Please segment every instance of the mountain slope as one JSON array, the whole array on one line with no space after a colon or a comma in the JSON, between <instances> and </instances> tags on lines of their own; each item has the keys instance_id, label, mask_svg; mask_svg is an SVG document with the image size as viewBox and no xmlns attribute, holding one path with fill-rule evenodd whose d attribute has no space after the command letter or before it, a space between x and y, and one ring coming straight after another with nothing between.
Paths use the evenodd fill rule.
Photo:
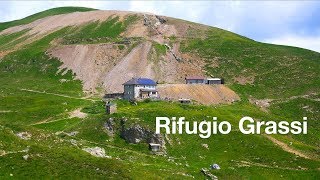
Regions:
<instances>
[{"instance_id":1,"label":"mountain slope","mask_svg":"<svg viewBox=\"0 0 320 180\"><path fill-rule=\"evenodd\" d=\"M260 43L224 30L168 17L163 17L167 22L160 24L158 18L151 14L146 14L149 23L145 23L143 13L116 11L90 11L63 14L42 18L21 26L10 27L0 32L0 99L0 132L2 136L0 146L0 177L8 178L11 174L15 177L27 177L46 178L50 177L141 178L149 179L162 178L193 178L201 179L205 177L199 170L217 162L223 169L209 171L221 179L276 178L292 179L299 178L318 179L320 175L319 148L320 109L319 94L320 82L319 53L297 48L273 45ZM199 105L184 105L164 101L154 102L139 102L136 107L125 101L118 100L118 113L106 116L100 93L110 92L112 87L118 91L122 82L134 75L150 76L160 83L182 83L185 75L210 75L224 78L227 84L225 88L229 87L241 96L241 101L228 105L203 106ZM217 115L218 121L227 120L234 126L233 131L228 135L217 134L208 139L202 139L195 135L166 135L166 156L156 156L149 153L147 143L143 140L137 144L127 143L121 135L122 123L126 122L124 128L139 126L154 131L154 121L156 116L185 116L190 120L201 121ZM239 119L244 116L250 116L258 120L301 120L303 115L308 117L308 135L271 136L277 140L286 144L294 151L286 151L268 138L261 135L242 135L236 127ZM97 147L104 148L110 159L94 157L82 149ZM111 117L114 121L113 127L114 131L111 135L106 127ZM30 139L21 139L17 134L27 132L31 135ZM78 116L79 108L87 116ZM302 153L303 157L293 154L295 150ZM255 106L262 101L263 108ZM96 94L89 94L84 90L88 90ZM24 155L29 155L26 161Z\"/></svg>"},{"instance_id":2,"label":"mountain slope","mask_svg":"<svg viewBox=\"0 0 320 180\"><path fill-rule=\"evenodd\" d=\"M39 19L50 16L61 14L65 14L73 12L78 12L91 11L96 9L81 7L58 7L60 8L55 8L40 12L24 18L23 19L7 22L0 23L0 31L4 30L11 27L21 25L27 24Z\"/></svg>"}]
</instances>

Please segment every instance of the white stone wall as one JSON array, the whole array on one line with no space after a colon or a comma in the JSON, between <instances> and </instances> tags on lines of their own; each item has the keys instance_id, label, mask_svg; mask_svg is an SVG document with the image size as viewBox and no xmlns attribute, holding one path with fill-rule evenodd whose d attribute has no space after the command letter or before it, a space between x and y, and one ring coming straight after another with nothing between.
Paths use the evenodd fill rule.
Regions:
<instances>
[{"instance_id":1,"label":"white stone wall","mask_svg":"<svg viewBox=\"0 0 320 180\"><path fill-rule=\"evenodd\" d=\"M134 92L135 90L135 98L139 98L140 96L139 97L140 93L140 89L146 89L155 90L156 88L156 86L152 85L154 86L148 85L135 85Z\"/></svg>"}]
</instances>

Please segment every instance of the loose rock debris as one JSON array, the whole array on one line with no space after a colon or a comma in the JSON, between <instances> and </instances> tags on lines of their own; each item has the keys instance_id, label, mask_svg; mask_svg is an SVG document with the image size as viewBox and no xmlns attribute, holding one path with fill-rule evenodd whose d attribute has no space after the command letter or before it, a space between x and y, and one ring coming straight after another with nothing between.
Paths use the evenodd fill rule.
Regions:
<instances>
[{"instance_id":1,"label":"loose rock debris","mask_svg":"<svg viewBox=\"0 0 320 180\"><path fill-rule=\"evenodd\" d=\"M85 148L81 149L91 154L92 156L104 158L111 158L111 156L107 156L105 153L105 150L102 148L98 147L95 147L91 148Z\"/></svg>"},{"instance_id":2,"label":"loose rock debris","mask_svg":"<svg viewBox=\"0 0 320 180\"><path fill-rule=\"evenodd\" d=\"M204 175L210 179L215 180L216 180L218 179L219 178L211 173L210 172L208 169L204 168L202 168L201 171Z\"/></svg>"},{"instance_id":3,"label":"loose rock debris","mask_svg":"<svg viewBox=\"0 0 320 180\"><path fill-rule=\"evenodd\" d=\"M15 134L21 139L26 140L30 140L32 136L30 133L26 132L22 132Z\"/></svg>"},{"instance_id":4,"label":"loose rock debris","mask_svg":"<svg viewBox=\"0 0 320 180\"><path fill-rule=\"evenodd\" d=\"M73 117L81 118L82 119L87 117L87 114L82 112L81 113L81 108L80 108L78 109L77 109L69 113L70 118L75 118Z\"/></svg>"}]
</instances>

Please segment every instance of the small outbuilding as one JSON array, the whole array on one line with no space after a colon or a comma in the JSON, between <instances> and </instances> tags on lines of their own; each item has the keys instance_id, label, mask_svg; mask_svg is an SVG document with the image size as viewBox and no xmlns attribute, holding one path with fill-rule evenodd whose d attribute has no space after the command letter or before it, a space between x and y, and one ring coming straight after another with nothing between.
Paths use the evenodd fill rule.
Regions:
<instances>
[{"instance_id":1,"label":"small outbuilding","mask_svg":"<svg viewBox=\"0 0 320 180\"><path fill-rule=\"evenodd\" d=\"M189 76L185 78L186 82L186 84L210 84L208 85L215 84L223 84L223 79L219 78L207 78L200 76Z\"/></svg>"},{"instance_id":2,"label":"small outbuilding","mask_svg":"<svg viewBox=\"0 0 320 180\"><path fill-rule=\"evenodd\" d=\"M161 144L151 143L149 143L149 149L153 152L159 152L161 149Z\"/></svg>"},{"instance_id":3,"label":"small outbuilding","mask_svg":"<svg viewBox=\"0 0 320 180\"><path fill-rule=\"evenodd\" d=\"M178 100L181 104L191 104L191 100L190 99L186 99L182 98Z\"/></svg>"},{"instance_id":4,"label":"small outbuilding","mask_svg":"<svg viewBox=\"0 0 320 180\"><path fill-rule=\"evenodd\" d=\"M207 84L223 84L223 82L221 78L207 78Z\"/></svg>"},{"instance_id":5,"label":"small outbuilding","mask_svg":"<svg viewBox=\"0 0 320 180\"><path fill-rule=\"evenodd\" d=\"M115 103L107 102L105 108L106 106L106 113L108 114L112 114L117 112L117 105Z\"/></svg>"},{"instance_id":6,"label":"small outbuilding","mask_svg":"<svg viewBox=\"0 0 320 180\"><path fill-rule=\"evenodd\" d=\"M201 76L188 76L185 78L186 84L206 84L206 78L205 78Z\"/></svg>"}]
</instances>

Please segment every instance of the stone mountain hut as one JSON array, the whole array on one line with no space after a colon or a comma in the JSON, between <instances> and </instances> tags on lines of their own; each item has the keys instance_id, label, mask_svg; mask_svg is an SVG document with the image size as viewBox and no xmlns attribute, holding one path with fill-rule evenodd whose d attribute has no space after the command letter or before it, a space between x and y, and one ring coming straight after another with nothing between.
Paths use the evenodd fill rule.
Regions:
<instances>
[{"instance_id":1,"label":"stone mountain hut","mask_svg":"<svg viewBox=\"0 0 320 180\"><path fill-rule=\"evenodd\" d=\"M137 99L153 98L157 98L158 96L158 92L156 89L157 83L151 79L147 78L133 78L122 85L124 85L124 99L130 100Z\"/></svg>"}]
</instances>

